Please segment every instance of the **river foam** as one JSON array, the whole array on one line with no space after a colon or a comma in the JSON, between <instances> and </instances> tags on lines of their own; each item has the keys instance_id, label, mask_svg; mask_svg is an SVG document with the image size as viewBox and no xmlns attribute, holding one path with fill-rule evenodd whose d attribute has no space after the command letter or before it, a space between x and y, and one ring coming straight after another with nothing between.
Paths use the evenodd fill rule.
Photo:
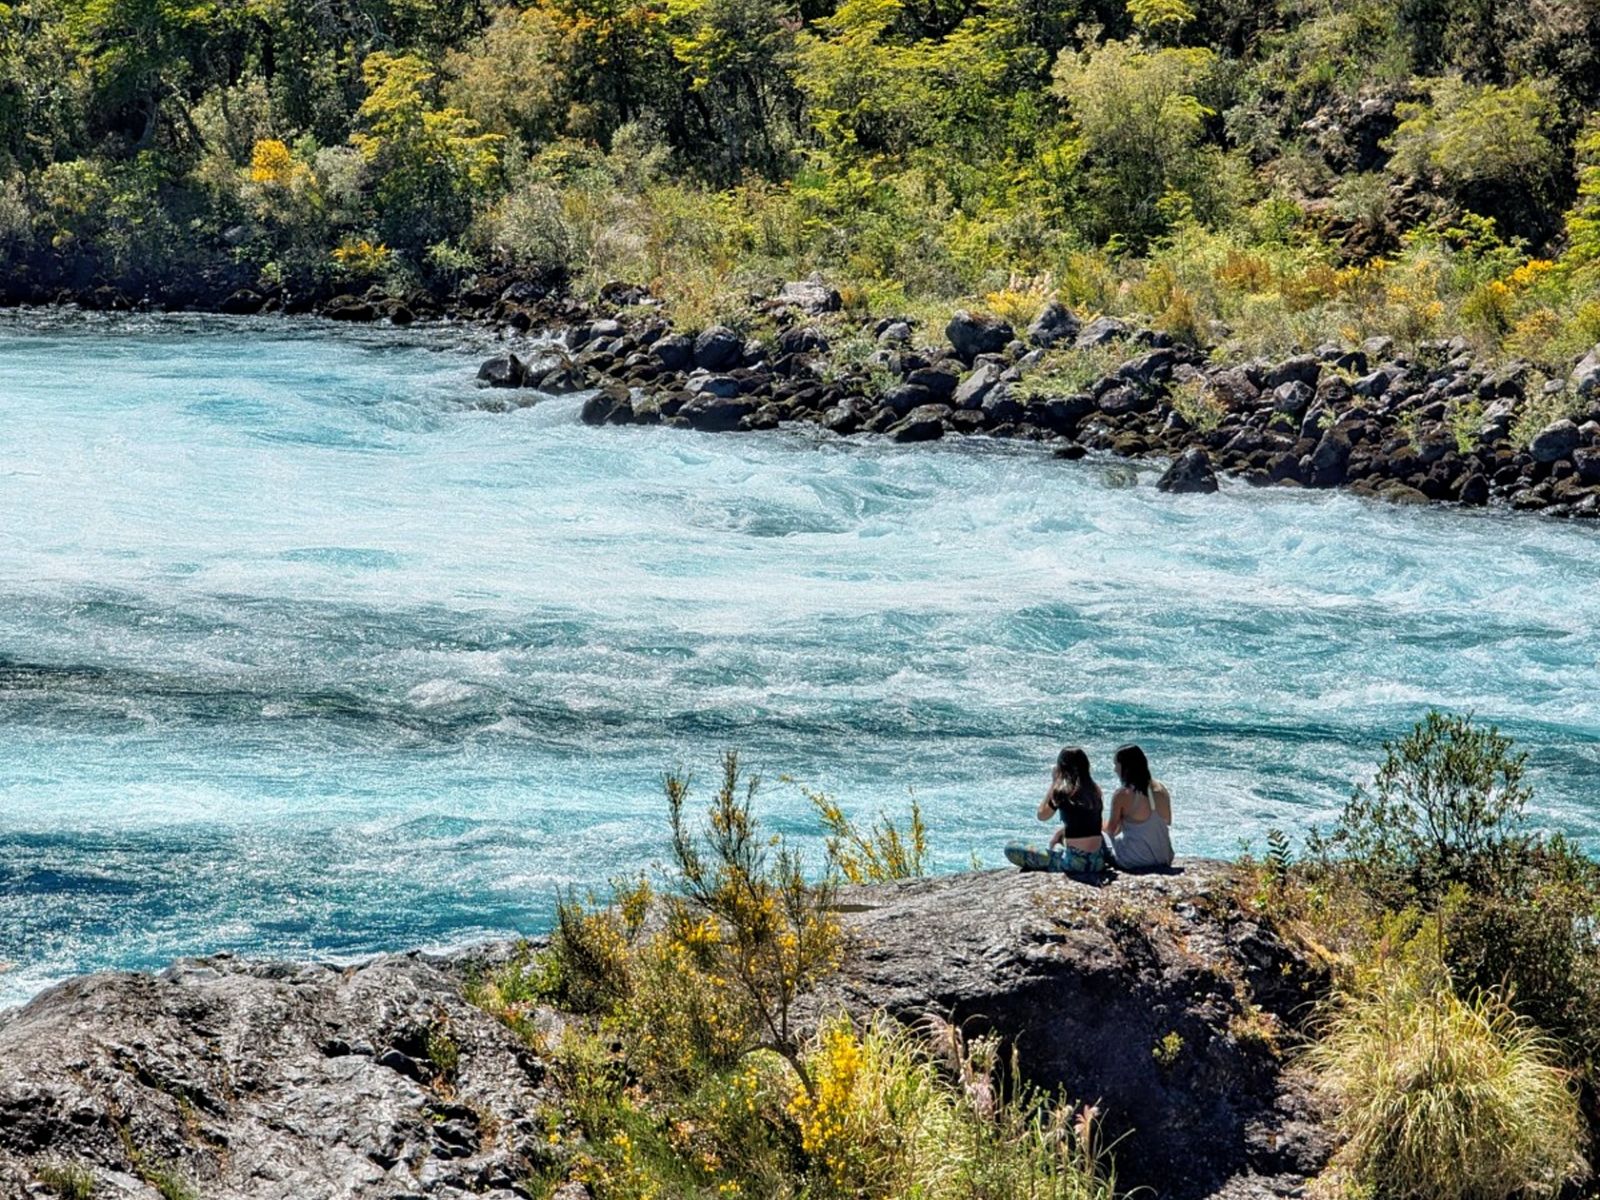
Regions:
<instances>
[{"instance_id":1,"label":"river foam","mask_svg":"<svg viewBox=\"0 0 1600 1200\"><path fill-rule=\"evenodd\" d=\"M1218 497L1165 497L1150 470L983 442L904 448L786 433L744 436L582 426L570 397L504 415L477 410L472 374L483 349L449 333L344 330L263 320L28 318L0 320L0 961L0 1004L68 973L226 947L252 953L337 955L542 927L556 887L648 866L662 854L660 772L681 761L708 778L723 747L737 747L769 776L765 810L779 827L809 837L813 827L795 779L833 793L862 815L922 801L942 867L998 862L1003 839L1036 830L1031 813L1057 746L1082 741L1104 774L1115 744L1137 737L1174 790L1181 850L1225 854L1276 824L1296 833L1328 817L1392 737L1434 703L1497 721L1531 751L1539 820L1598 844L1600 547L1593 529L1501 514L1387 507L1345 495L1226 487Z\"/></svg>"}]
</instances>

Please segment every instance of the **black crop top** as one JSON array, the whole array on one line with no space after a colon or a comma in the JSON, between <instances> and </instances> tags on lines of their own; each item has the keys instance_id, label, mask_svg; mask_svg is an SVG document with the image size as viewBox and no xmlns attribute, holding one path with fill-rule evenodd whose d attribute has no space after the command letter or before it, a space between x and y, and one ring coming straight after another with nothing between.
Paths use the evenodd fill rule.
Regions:
<instances>
[{"instance_id":1,"label":"black crop top","mask_svg":"<svg viewBox=\"0 0 1600 1200\"><path fill-rule=\"evenodd\" d=\"M1102 816L1103 800L1097 791L1092 805L1074 802L1077 798L1071 799L1059 806L1059 811L1063 824L1065 837L1072 839L1098 837L1102 831Z\"/></svg>"}]
</instances>

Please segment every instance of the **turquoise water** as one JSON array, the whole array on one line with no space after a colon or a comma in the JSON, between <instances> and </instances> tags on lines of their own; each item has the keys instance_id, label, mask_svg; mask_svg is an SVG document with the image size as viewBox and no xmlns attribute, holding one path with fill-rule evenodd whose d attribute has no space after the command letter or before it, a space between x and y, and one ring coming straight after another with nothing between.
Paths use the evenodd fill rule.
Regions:
<instances>
[{"instance_id":1,"label":"turquoise water","mask_svg":"<svg viewBox=\"0 0 1600 1200\"><path fill-rule=\"evenodd\" d=\"M1218 497L1163 497L1150 471L980 442L905 449L784 434L737 436L582 427L572 398L505 415L476 410L472 374L484 350L449 334L338 331L305 323L0 318L0 961L0 1004L69 973L227 947L252 953L341 955L541 927L558 886L649 864L663 852L659 773L681 761L709 779L721 748L738 747L769 776L765 808L778 827L810 834L807 806L789 775L866 814L921 799L942 867L998 862L1003 839L1040 830L1031 816L1058 745L1082 741L1102 770L1118 742L1137 737L1174 792L1181 851L1228 854L1275 823L1297 833L1329 815L1391 737L1435 703L1496 719L1531 751L1541 820L1599 844L1600 530L1518 517L1385 507L1346 496L1228 488Z\"/></svg>"}]
</instances>

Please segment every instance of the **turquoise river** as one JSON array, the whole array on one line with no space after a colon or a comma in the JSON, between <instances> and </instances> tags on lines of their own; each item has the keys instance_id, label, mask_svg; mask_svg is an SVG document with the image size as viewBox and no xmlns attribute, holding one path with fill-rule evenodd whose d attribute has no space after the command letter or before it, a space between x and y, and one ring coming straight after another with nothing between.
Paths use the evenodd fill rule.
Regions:
<instances>
[{"instance_id":1,"label":"turquoise river","mask_svg":"<svg viewBox=\"0 0 1600 1200\"><path fill-rule=\"evenodd\" d=\"M1103 774L1116 744L1137 738L1173 791L1180 851L1227 855L1277 825L1297 836L1330 816L1392 738L1434 704L1495 720L1529 751L1537 820L1600 846L1600 530L1508 514L1386 507L1347 495L1226 486L1218 497L1165 497L1150 467L1056 460L1039 447L973 442L909 448L791 433L732 435L582 426L575 397L504 414L481 410L472 375L487 346L463 331L351 331L303 322L9 315L0 320L0 1006L68 974L213 950L338 957L544 927L557 887L651 867L664 852L661 771L682 763L709 780L722 748L736 747L767 776L762 810L777 828L815 839L801 784L834 793L851 813L902 812L913 794L927 810L940 868L998 863L1005 838L1042 832L1032 813L1059 745L1082 742Z\"/></svg>"}]
</instances>

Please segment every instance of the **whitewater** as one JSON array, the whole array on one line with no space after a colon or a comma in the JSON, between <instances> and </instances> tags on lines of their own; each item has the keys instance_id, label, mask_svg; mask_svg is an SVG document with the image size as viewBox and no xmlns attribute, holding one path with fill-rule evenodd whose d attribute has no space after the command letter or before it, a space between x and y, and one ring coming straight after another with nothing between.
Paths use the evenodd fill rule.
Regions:
<instances>
[{"instance_id":1,"label":"whitewater","mask_svg":"<svg viewBox=\"0 0 1600 1200\"><path fill-rule=\"evenodd\" d=\"M473 379L485 336L461 330L348 330L310 321L11 314L0 318L0 964L0 1006L81 970L156 966L179 954L209 952L336 957L544 929L558 889L654 868L665 852L661 772L681 764L709 783L726 748L763 773L762 817L815 849L817 829L803 789L822 789L859 817L924 808L939 869L999 865L1006 838L1045 833L1032 817L1057 749L1082 743L1104 777L1117 744L1137 739L1173 792L1179 853L1231 855L1277 826L1297 838L1331 817L1392 739L1435 705L1493 720L1529 751L1535 820L1600 849L1600 530L1519 515L1394 507L1347 495L1226 485L1219 496L1164 496L1153 465L1053 459L1045 447L969 440L910 448L804 432L734 435L581 425L578 397L489 412Z\"/></svg>"}]
</instances>

